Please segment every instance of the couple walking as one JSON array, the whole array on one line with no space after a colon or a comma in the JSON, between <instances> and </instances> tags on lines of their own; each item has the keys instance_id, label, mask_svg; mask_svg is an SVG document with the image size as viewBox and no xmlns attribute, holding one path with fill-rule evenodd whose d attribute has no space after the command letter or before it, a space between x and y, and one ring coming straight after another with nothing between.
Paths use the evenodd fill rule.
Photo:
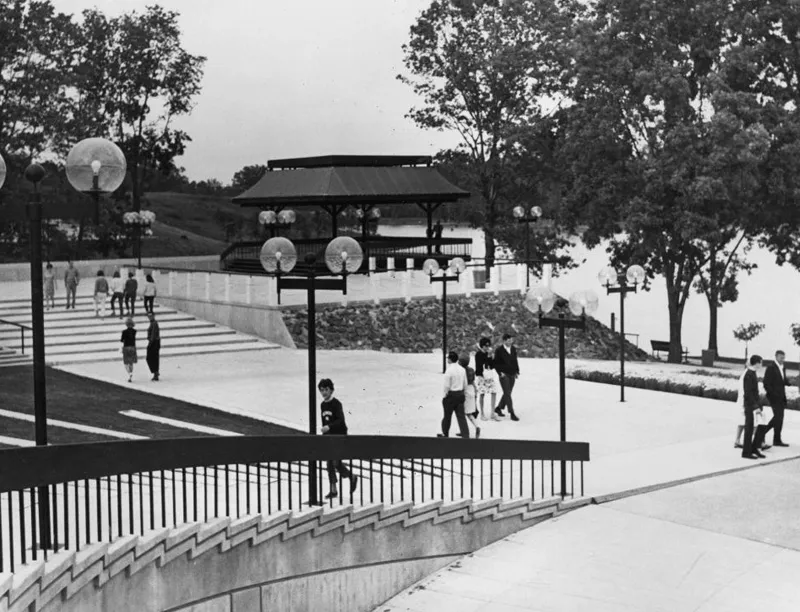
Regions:
<instances>
[{"instance_id":1,"label":"couple walking","mask_svg":"<svg viewBox=\"0 0 800 612\"><path fill-rule=\"evenodd\" d=\"M785 372L785 353L779 350L775 354L775 361L767 367L763 382L764 388L773 413L772 419L766 424L757 421L763 421L763 409L760 403L758 385L758 376L763 360L758 354L750 357L747 368L740 379L739 404L743 410L744 423L738 426L735 447L742 448L742 457L749 459L766 458L761 451L770 448L765 442L765 438L770 429L774 429L773 440L774 446L788 446L782 439L782 431L786 401L785 387L790 385ZM743 433L744 435L742 443L738 442Z\"/></svg>"},{"instance_id":2,"label":"couple walking","mask_svg":"<svg viewBox=\"0 0 800 612\"><path fill-rule=\"evenodd\" d=\"M515 384L520 372L516 349L513 345L514 339L511 334L507 333L502 336L502 344L492 353L490 338L483 337L479 341L479 349L475 356L476 366L476 381L481 417L485 421L484 406L485 396L490 395L492 400L489 410L492 415L492 420L499 420L506 416L502 409L507 408L512 421L520 421L514 409L512 394ZM494 407L497 390L496 380L498 381L502 392L500 402Z\"/></svg>"},{"instance_id":3,"label":"couple walking","mask_svg":"<svg viewBox=\"0 0 800 612\"><path fill-rule=\"evenodd\" d=\"M147 340L146 361L151 372L153 381L159 381L160 365L160 351L161 345L160 328L154 313L148 313L149 325L147 332ZM122 344L121 352L123 356L123 363L128 376L128 382L132 382L134 365L138 362L136 343L136 333L135 324L133 318L127 318L126 323L126 329L122 331L120 340Z\"/></svg>"}]
</instances>

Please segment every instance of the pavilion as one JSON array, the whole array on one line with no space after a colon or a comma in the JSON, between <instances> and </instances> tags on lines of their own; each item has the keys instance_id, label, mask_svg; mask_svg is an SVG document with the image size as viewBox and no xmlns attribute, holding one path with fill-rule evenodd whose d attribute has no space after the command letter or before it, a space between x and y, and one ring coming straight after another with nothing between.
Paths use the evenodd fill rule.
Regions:
<instances>
[{"instance_id":1,"label":"pavilion","mask_svg":"<svg viewBox=\"0 0 800 612\"><path fill-rule=\"evenodd\" d=\"M365 263L361 270L367 271L367 258L375 257L378 269L385 268L387 258L395 258L398 270L404 268L407 259L421 260L430 257L444 261L454 257L470 258L472 240L432 237L433 214L442 204L469 197L470 193L451 184L433 167L431 156L353 156L333 155L327 156L274 160L268 161L268 170L256 184L231 201L244 207L279 212L290 207L294 209L317 207L329 214L331 219L332 237L339 235L340 217L351 209L361 223L361 235L355 237L361 244L365 254ZM368 220L378 218L377 206L415 203L427 214L427 237L392 237L368 236ZM259 254L263 241L233 243L221 256L222 269L254 273L260 273ZM310 239L292 239L298 250L298 262L302 262L306 253L316 253L318 262L330 237Z\"/></svg>"}]
</instances>

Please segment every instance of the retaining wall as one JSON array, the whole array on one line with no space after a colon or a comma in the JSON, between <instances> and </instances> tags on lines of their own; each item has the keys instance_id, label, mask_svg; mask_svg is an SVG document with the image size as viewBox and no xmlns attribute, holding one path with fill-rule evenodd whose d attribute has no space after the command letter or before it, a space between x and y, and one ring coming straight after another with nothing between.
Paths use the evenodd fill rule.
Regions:
<instances>
[{"instance_id":1,"label":"retaining wall","mask_svg":"<svg viewBox=\"0 0 800 612\"><path fill-rule=\"evenodd\" d=\"M45 562L30 563L17 573L0 575L0 610L63 612L260 612L268 610L296 610L368 612L417 581L462 556L538 522L589 503L587 498L564 503L555 498L536 502L527 499L416 503L330 509L319 508L296 514L289 512L188 524L178 528L156 530L145 536L125 536L110 544L94 544L78 552L61 552Z\"/></svg>"}]
</instances>

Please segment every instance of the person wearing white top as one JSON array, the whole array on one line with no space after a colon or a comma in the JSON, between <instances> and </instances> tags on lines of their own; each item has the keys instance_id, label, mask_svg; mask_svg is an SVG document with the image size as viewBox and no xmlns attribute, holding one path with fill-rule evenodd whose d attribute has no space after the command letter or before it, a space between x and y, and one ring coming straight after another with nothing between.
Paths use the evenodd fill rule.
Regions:
<instances>
[{"instance_id":1,"label":"person wearing white top","mask_svg":"<svg viewBox=\"0 0 800 612\"><path fill-rule=\"evenodd\" d=\"M464 408L467 379L465 369L458 364L459 357L456 352L450 351L448 355L448 365L443 377L443 398L442 402L444 414L441 424L442 432L437 437L449 437L449 433L453 414L455 413L462 439L470 437Z\"/></svg>"},{"instance_id":2,"label":"person wearing white top","mask_svg":"<svg viewBox=\"0 0 800 612\"><path fill-rule=\"evenodd\" d=\"M123 291L124 285L119 270L116 270L113 275L109 283L112 296L111 301L112 316L116 316L115 302L118 302L119 306L119 318L123 319Z\"/></svg>"}]
</instances>

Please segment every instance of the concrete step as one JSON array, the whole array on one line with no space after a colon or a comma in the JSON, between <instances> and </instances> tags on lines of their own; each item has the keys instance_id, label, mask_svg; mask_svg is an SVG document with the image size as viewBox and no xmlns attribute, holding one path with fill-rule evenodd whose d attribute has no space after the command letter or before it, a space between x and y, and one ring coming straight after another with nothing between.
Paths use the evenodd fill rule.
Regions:
<instances>
[{"instance_id":1,"label":"concrete step","mask_svg":"<svg viewBox=\"0 0 800 612\"><path fill-rule=\"evenodd\" d=\"M47 338L59 338L77 335L92 340L96 337L115 333L117 338L124 327L122 322L117 320L117 325L111 328L103 323L92 327L82 326L46 327ZM179 320L166 322L159 319L160 328L163 336L166 332L172 332L174 336L183 333L190 333L196 330L208 330L216 328L216 324L203 322L195 320L183 321ZM20 340L20 333L0 327L0 344L9 343Z\"/></svg>"},{"instance_id":2,"label":"concrete step","mask_svg":"<svg viewBox=\"0 0 800 612\"><path fill-rule=\"evenodd\" d=\"M162 347L160 355L162 359L176 356L197 355L215 353L222 353L269 350L274 350L282 347L259 340L253 340L248 343L230 344L211 344L203 346L189 347ZM74 353L65 355L47 356L47 363L54 365L66 365L70 364L104 362L118 360L122 363L121 355L118 351L110 355L106 353ZM145 351L142 347L139 351L139 360L141 365L145 365Z\"/></svg>"},{"instance_id":3,"label":"concrete step","mask_svg":"<svg viewBox=\"0 0 800 612\"><path fill-rule=\"evenodd\" d=\"M0 367L4 367L16 365L22 365L30 363L32 358L30 354L23 354L15 349L0 346Z\"/></svg>"},{"instance_id":4,"label":"concrete step","mask_svg":"<svg viewBox=\"0 0 800 612\"><path fill-rule=\"evenodd\" d=\"M83 328L66 330L70 333L53 333L49 330L46 330L45 346L80 345L85 345L109 343L119 346L123 326L114 329L102 328ZM161 332L162 342L170 341L179 342L185 338L201 336L205 337L220 336L235 334L235 330L217 327L212 324L199 323L198 325L181 329L177 329L161 326ZM5 337L0 333L0 343L9 348L20 350L21 339L17 336L12 335ZM146 328L137 328L137 339L142 340L146 339ZM26 338L26 349L30 344L30 340Z\"/></svg>"}]
</instances>

